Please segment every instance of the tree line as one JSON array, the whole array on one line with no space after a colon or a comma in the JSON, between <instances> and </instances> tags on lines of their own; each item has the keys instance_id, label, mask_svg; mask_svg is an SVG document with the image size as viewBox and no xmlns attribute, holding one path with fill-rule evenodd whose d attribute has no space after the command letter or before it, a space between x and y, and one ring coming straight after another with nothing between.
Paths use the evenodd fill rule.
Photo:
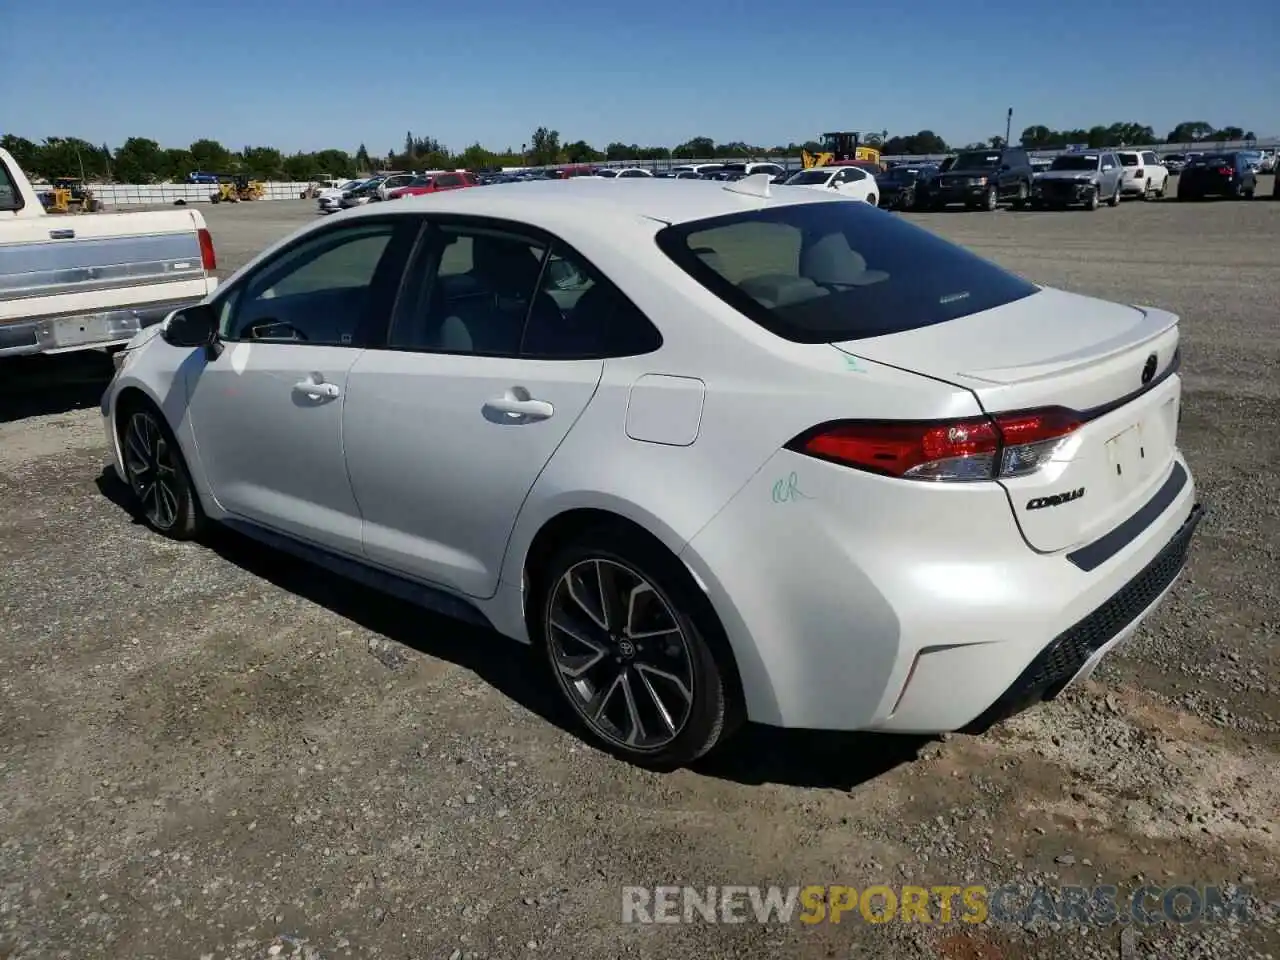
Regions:
<instances>
[{"instance_id":1,"label":"tree line","mask_svg":"<svg viewBox=\"0 0 1280 960\"><path fill-rule=\"evenodd\" d=\"M164 148L155 140L133 136L115 149L74 137L51 137L38 142L12 134L0 135L0 146L9 151L29 175L46 178L71 177L132 183L180 181L193 171L242 175L261 180L309 181L321 177L350 177L380 169L418 170L460 168L473 169L621 161L648 163L694 159L787 157L822 149L816 140L766 146L738 141L725 143L698 136L672 147L609 142L602 150L582 140L564 142L559 131L541 125L518 150L511 146L496 152L476 142L457 153L436 139L407 133L400 147L375 156L362 144L353 152L335 148L311 152L286 153L270 146L246 146L236 151L213 139L201 139L181 148ZM1135 123L1116 123L1084 129L1054 130L1040 124L1023 129L1019 143L1031 149L1051 149L1079 143L1093 148L1149 145L1160 141L1152 127ZM1002 136L954 147L932 131L925 129L914 134L889 136L887 131L863 134L863 142L879 147L887 156L944 154L957 149L981 149L1002 146ZM1199 121L1179 123L1162 142L1206 142L1256 139L1252 131Z\"/></svg>"}]
</instances>

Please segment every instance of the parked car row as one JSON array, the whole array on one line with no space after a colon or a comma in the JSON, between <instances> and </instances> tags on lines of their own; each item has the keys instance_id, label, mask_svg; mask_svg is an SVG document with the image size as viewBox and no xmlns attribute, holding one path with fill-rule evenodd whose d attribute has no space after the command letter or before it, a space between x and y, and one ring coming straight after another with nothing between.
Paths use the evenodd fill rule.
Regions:
<instances>
[{"instance_id":1,"label":"parked car row","mask_svg":"<svg viewBox=\"0 0 1280 960\"><path fill-rule=\"evenodd\" d=\"M764 173L775 184L836 191L841 196L897 210L942 210L952 206L991 211L1006 203L1018 209L1063 209L1076 206L1092 211L1103 205L1117 206L1123 198L1164 199L1174 173L1182 173L1175 196L1184 200L1210 196L1251 197L1256 195L1261 153L1254 151L1160 155L1149 149L1073 150L1051 158L1033 157L1022 147L962 151L937 164L896 162L884 165L863 161L795 170L771 161L736 161L677 165L661 171L640 167L600 168L586 163L547 170L479 174L466 171L442 171L419 174L395 174L349 181L318 193L319 211L326 213L374 202L476 186L553 179L684 179L732 181Z\"/></svg>"}]
</instances>

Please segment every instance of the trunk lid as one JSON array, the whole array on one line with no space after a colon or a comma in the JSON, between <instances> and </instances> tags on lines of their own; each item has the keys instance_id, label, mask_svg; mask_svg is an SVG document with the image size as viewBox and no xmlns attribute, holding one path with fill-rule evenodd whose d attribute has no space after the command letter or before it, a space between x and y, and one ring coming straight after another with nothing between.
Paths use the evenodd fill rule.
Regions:
<instances>
[{"instance_id":1,"label":"trunk lid","mask_svg":"<svg viewBox=\"0 0 1280 960\"><path fill-rule=\"evenodd\" d=\"M844 352L968 389L989 415L1046 407L1063 407L1077 413L1082 424L1062 441L1050 462L1031 475L1000 480L1028 545L1041 552L1053 552L1091 541L1119 524L1148 500L1173 468L1181 381L1174 375L1179 336L1176 315L1152 308L1125 306L1049 288L998 308L900 334L834 344Z\"/></svg>"}]
</instances>

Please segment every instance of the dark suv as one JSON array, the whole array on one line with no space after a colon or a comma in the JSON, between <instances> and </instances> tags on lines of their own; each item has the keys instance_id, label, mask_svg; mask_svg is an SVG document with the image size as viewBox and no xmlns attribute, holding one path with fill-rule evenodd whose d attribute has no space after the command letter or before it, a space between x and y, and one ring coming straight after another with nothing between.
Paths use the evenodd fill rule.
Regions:
<instances>
[{"instance_id":1,"label":"dark suv","mask_svg":"<svg viewBox=\"0 0 1280 960\"><path fill-rule=\"evenodd\" d=\"M1015 207L1023 207L1030 194L1033 172L1027 152L1021 148L966 151L957 155L953 162L927 184L920 199L921 205L939 210L950 204L962 203L970 209L995 210L1002 201L1012 201Z\"/></svg>"}]
</instances>

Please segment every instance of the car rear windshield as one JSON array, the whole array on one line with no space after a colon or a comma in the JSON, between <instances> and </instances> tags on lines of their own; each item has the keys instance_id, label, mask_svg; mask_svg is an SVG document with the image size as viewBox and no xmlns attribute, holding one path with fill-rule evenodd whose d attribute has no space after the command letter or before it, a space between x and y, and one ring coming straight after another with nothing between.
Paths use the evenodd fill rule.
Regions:
<instances>
[{"instance_id":1,"label":"car rear windshield","mask_svg":"<svg viewBox=\"0 0 1280 960\"><path fill-rule=\"evenodd\" d=\"M840 342L880 336L926 327L1013 302L1038 292L1035 285L924 229L863 203L839 201L798 203L670 226L657 233L657 244L677 265L726 303L781 338L800 343Z\"/></svg>"}]
</instances>

